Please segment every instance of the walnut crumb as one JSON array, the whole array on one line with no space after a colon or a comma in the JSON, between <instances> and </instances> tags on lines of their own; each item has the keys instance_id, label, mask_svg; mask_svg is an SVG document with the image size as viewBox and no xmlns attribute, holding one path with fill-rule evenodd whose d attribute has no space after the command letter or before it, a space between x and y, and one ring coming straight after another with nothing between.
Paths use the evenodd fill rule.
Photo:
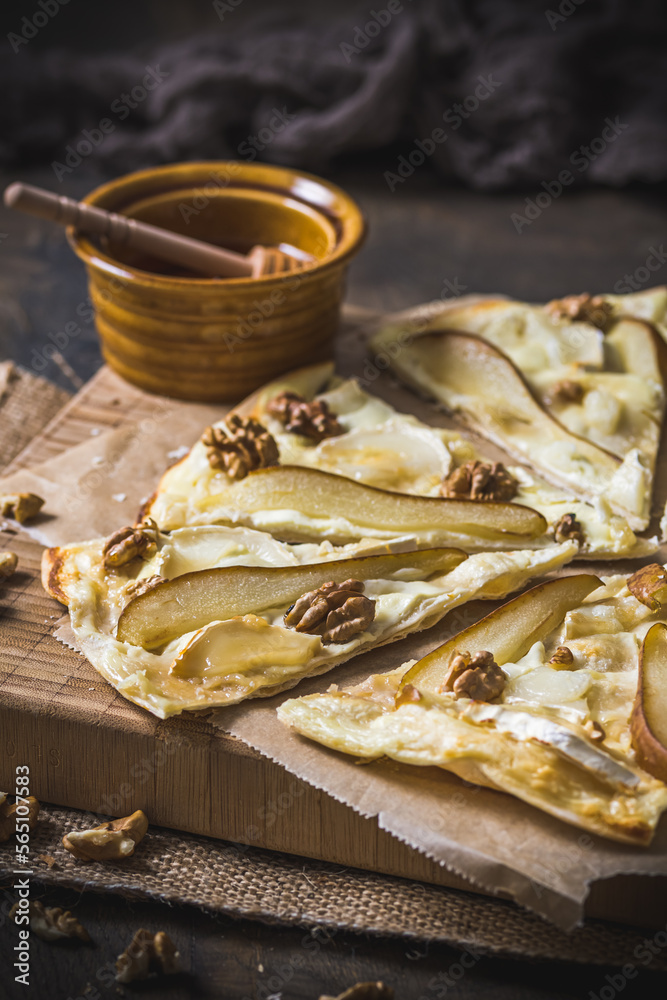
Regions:
<instances>
[{"instance_id":1,"label":"walnut crumb","mask_svg":"<svg viewBox=\"0 0 667 1000\"><path fill-rule=\"evenodd\" d=\"M545 307L546 311L555 319L559 320L580 321L589 323L605 333L609 330L614 321L614 307L600 295L592 296L587 293L577 295L567 296L561 299L549 302Z\"/></svg>"},{"instance_id":2,"label":"walnut crumb","mask_svg":"<svg viewBox=\"0 0 667 1000\"><path fill-rule=\"evenodd\" d=\"M40 802L33 796L29 796L24 800L20 799L10 804L5 793L0 792L0 842L6 842L15 834L17 822L27 822L29 830L33 830L38 821L40 809ZM25 811L27 807L27 815Z\"/></svg>"},{"instance_id":3,"label":"walnut crumb","mask_svg":"<svg viewBox=\"0 0 667 1000\"><path fill-rule=\"evenodd\" d=\"M321 995L319 1000L394 1000L394 990L383 983L379 982L368 982L358 983L336 996L326 995Z\"/></svg>"},{"instance_id":4,"label":"walnut crumb","mask_svg":"<svg viewBox=\"0 0 667 1000\"><path fill-rule=\"evenodd\" d=\"M515 497L519 488L519 483L500 462L488 463L477 461L469 461L451 472L442 482L440 490L442 496L448 498L507 502Z\"/></svg>"},{"instance_id":5,"label":"walnut crumb","mask_svg":"<svg viewBox=\"0 0 667 1000\"><path fill-rule=\"evenodd\" d=\"M12 517L20 523L24 523L37 515L44 504L44 500L36 494L27 492L23 493L0 495L0 515Z\"/></svg>"},{"instance_id":6,"label":"walnut crumb","mask_svg":"<svg viewBox=\"0 0 667 1000\"><path fill-rule=\"evenodd\" d=\"M253 418L243 418L233 413L227 418L223 426L211 425L203 434L201 440L205 447L208 460L212 468L226 472L229 477L235 480L243 479L252 471L278 464L279 454L276 442L264 426Z\"/></svg>"},{"instance_id":7,"label":"walnut crumb","mask_svg":"<svg viewBox=\"0 0 667 1000\"><path fill-rule=\"evenodd\" d=\"M10 551L0 551L0 581L8 579L15 572L18 565L18 556L14 553Z\"/></svg>"},{"instance_id":8,"label":"walnut crumb","mask_svg":"<svg viewBox=\"0 0 667 1000\"><path fill-rule=\"evenodd\" d=\"M605 738L606 734L604 728L596 721L588 718L583 727L590 739L595 742L602 742Z\"/></svg>"},{"instance_id":9,"label":"walnut crumb","mask_svg":"<svg viewBox=\"0 0 667 1000\"><path fill-rule=\"evenodd\" d=\"M662 565L656 563L652 563L638 570L628 578L627 583L628 589L633 596L653 612L658 612L667 601L667 573Z\"/></svg>"},{"instance_id":10,"label":"walnut crumb","mask_svg":"<svg viewBox=\"0 0 667 1000\"><path fill-rule=\"evenodd\" d=\"M570 379L564 379L551 386L545 396L545 402L549 405L554 404L581 403L585 395L585 389L581 383Z\"/></svg>"},{"instance_id":11,"label":"walnut crumb","mask_svg":"<svg viewBox=\"0 0 667 1000\"><path fill-rule=\"evenodd\" d=\"M584 545L586 538L583 527L573 513L565 513L554 526L553 529L554 540L559 543L573 540L578 542L579 545Z\"/></svg>"},{"instance_id":12,"label":"walnut crumb","mask_svg":"<svg viewBox=\"0 0 667 1000\"><path fill-rule=\"evenodd\" d=\"M29 922L30 930L39 938L44 941L50 942L63 939L73 939L88 943L91 939L89 934L80 922L69 910L64 911L61 907L44 907L40 900L29 903ZM10 919L14 919L21 905L17 903L12 908L9 915Z\"/></svg>"},{"instance_id":13,"label":"walnut crumb","mask_svg":"<svg viewBox=\"0 0 667 1000\"><path fill-rule=\"evenodd\" d=\"M456 651L452 657L446 677L439 692L453 692L456 698L464 697L479 701L490 701L502 694L507 680L506 676L495 660L493 654L488 651L480 651L473 653Z\"/></svg>"},{"instance_id":14,"label":"walnut crumb","mask_svg":"<svg viewBox=\"0 0 667 1000\"><path fill-rule=\"evenodd\" d=\"M268 404L267 409L270 414L283 423L288 432L304 436L316 442L344 433L344 429L339 422L336 415L332 413L326 401L322 400L307 401L298 393L291 391L285 391L273 398Z\"/></svg>"},{"instance_id":15,"label":"walnut crumb","mask_svg":"<svg viewBox=\"0 0 667 1000\"><path fill-rule=\"evenodd\" d=\"M166 582L166 578L161 577L160 575L154 574L152 576L136 581L128 586L125 590L126 595L130 600L147 592L162 583Z\"/></svg>"},{"instance_id":16,"label":"walnut crumb","mask_svg":"<svg viewBox=\"0 0 667 1000\"><path fill-rule=\"evenodd\" d=\"M116 960L116 982L127 983L146 979L151 973L165 975L180 972L179 961L180 955L173 942L166 933L161 931L154 934L143 928L136 932L130 944Z\"/></svg>"},{"instance_id":17,"label":"walnut crumb","mask_svg":"<svg viewBox=\"0 0 667 1000\"><path fill-rule=\"evenodd\" d=\"M126 526L113 533L106 541L103 550L103 559L105 567L114 569L124 566L136 558L144 556L155 549L159 533L155 523L150 519L136 527Z\"/></svg>"},{"instance_id":18,"label":"walnut crumb","mask_svg":"<svg viewBox=\"0 0 667 1000\"><path fill-rule=\"evenodd\" d=\"M343 583L327 582L319 588L305 594L297 600L284 616L284 624L298 631L313 634L321 634L323 643L345 643L355 636L364 632L375 618L375 602L363 595L364 583L357 580L348 580Z\"/></svg>"},{"instance_id":19,"label":"walnut crumb","mask_svg":"<svg viewBox=\"0 0 667 1000\"><path fill-rule=\"evenodd\" d=\"M119 860L133 855L136 846L144 837L148 828L148 820L143 811L137 810L132 815L104 823L96 827L83 831L73 831L63 837L62 843L66 850L80 860L95 861Z\"/></svg>"},{"instance_id":20,"label":"walnut crumb","mask_svg":"<svg viewBox=\"0 0 667 1000\"><path fill-rule=\"evenodd\" d=\"M572 665L574 661L574 657L572 652L567 646L559 646L553 653L548 662L552 665L558 667L568 667Z\"/></svg>"}]
</instances>

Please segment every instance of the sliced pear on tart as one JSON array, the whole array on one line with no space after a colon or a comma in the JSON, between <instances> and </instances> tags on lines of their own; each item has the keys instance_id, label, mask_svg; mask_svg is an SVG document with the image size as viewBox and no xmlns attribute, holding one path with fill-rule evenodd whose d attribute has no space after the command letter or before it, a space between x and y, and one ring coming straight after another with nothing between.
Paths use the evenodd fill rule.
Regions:
<instances>
[{"instance_id":1,"label":"sliced pear on tart","mask_svg":"<svg viewBox=\"0 0 667 1000\"><path fill-rule=\"evenodd\" d=\"M667 783L667 625L657 622L649 630L643 642L639 663L638 686L631 721L632 738L639 762L647 771Z\"/></svg>"}]
</instances>

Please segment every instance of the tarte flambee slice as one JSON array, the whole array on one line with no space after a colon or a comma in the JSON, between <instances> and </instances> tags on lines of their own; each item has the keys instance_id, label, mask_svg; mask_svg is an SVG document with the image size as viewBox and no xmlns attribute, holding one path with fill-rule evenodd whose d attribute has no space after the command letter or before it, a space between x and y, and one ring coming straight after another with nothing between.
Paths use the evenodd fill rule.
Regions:
<instances>
[{"instance_id":1,"label":"tarte flambee slice","mask_svg":"<svg viewBox=\"0 0 667 1000\"><path fill-rule=\"evenodd\" d=\"M667 802L665 729L660 714L665 694L656 695L655 683L665 676L667 657L666 607L667 573L657 563L628 577L565 576L527 591L452 638L416 663L405 664L351 688L287 700L278 709L280 719L299 733L342 752L371 760L385 755L405 764L442 767L473 783L507 792L564 821L621 842L649 844ZM645 664L638 693L638 662Z\"/></svg>"},{"instance_id":2,"label":"tarte flambee slice","mask_svg":"<svg viewBox=\"0 0 667 1000\"><path fill-rule=\"evenodd\" d=\"M418 544L459 546L467 551L542 547L567 537L579 541L579 555L589 559L647 555L656 549L655 539L638 539L624 517L614 514L603 496L590 503L575 497L572 492L549 484L524 467L505 467L488 459L458 432L428 425L411 415L400 413L352 380L335 377L332 365L318 365L293 372L263 388L226 418L206 431L184 459L166 472L144 512L165 529L200 524L239 524L269 532L288 541L330 541L342 545L365 537L388 540L411 534ZM236 416L264 429L275 445L274 465L250 471L222 466L215 449L216 434L222 439ZM430 498L420 507L410 496ZM454 502L437 504L443 496Z\"/></svg>"},{"instance_id":3,"label":"tarte flambee slice","mask_svg":"<svg viewBox=\"0 0 667 1000\"><path fill-rule=\"evenodd\" d=\"M471 556L452 548L415 549L409 545L362 542L336 550L330 543L290 545L251 529L212 526L178 529L168 534L147 523L136 529L127 528L110 537L45 551L42 578L49 593L68 606L74 644L123 696L163 718L188 710L233 704L246 698L270 695L295 685L301 678L325 672L353 656L436 624L449 610L475 598L499 598L524 586L529 579L559 568L576 556L577 544L571 541L537 551L482 553Z\"/></svg>"},{"instance_id":4,"label":"tarte flambee slice","mask_svg":"<svg viewBox=\"0 0 667 1000\"><path fill-rule=\"evenodd\" d=\"M440 403L460 421L501 446L508 453L533 468L540 477L593 504L600 499L637 531L648 526L654 472L664 412L665 323L667 290L660 287L634 296L571 296L540 307L502 299L456 304L435 303L392 316L373 339L373 349L385 355L393 369L408 383Z\"/></svg>"}]
</instances>

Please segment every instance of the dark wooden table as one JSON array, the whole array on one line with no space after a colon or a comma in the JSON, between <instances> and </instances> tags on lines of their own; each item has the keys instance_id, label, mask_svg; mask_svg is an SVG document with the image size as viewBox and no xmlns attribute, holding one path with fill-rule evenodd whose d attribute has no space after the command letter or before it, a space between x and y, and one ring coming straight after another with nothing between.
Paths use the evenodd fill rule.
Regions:
<instances>
[{"instance_id":1,"label":"dark wooden table","mask_svg":"<svg viewBox=\"0 0 667 1000\"><path fill-rule=\"evenodd\" d=\"M644 971L617 991L612 968L483 958L456 983L446 975L461 953L445 946L417 947L400 941L371 939L343 933L317 938L302 929L273 927L215 917L196 910L149 903L131 903L116 897L48 890L42 898L51 905L73 907L94 938L96 947L56 946L33 939L32 986L14 985L12 928L0 928L0 998L33 997L55 1000L133 995L184 1000L188 998L315 1000L323 993L335 994L359 980L381 979L395 988L397 1000L455 998L572 998L608 1000L622 992L622 998L665 996L666 977ZM370 238L350 272L349 299L359 305L395 309L464 292L500 292L536 301L574 292L618 290L629 282L639 288L667 281L667 255L662 244L667 227L666 190L583 191L568 190L519 234L511 220L512 213L523 213L528 192L490 196L442 186L426 165L391 194L382 174L395 166L391 155L357 168L342 168L333 178L357 196L370 221ZM0 358L9 358L73 391L95 372L101 361L93 325L87 320L85 272L56 227L0 210ZM166 930L179 946L186 972L172 981L149 981L133 989L105 986L104 971L139 926ZM82 166L62 184L62 193L80 196L105 179ZM53 175L48 168L20 175L22 180L53 187ZM650 273L646 263L653 250L665 255L666 262ZM71 321L79 326L76 336L60 336ZM5 893L0 920L6 926Z\"/></svg>"}]
</instances>

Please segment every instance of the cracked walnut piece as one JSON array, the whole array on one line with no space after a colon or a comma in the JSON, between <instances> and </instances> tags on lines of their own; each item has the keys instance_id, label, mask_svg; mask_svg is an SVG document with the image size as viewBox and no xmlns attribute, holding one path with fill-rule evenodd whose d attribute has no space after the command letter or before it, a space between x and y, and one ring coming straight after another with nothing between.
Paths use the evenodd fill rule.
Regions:
<instances>
[{"instance_id":1,"label":"cracked walnut piece","mask_svg":"<svg viewBox=\"0 0 667 1000\"><path fill-rule=\"evenodd\" d=\"M554 319L587 322L596 327L603 332L607 332L614 321L613 306L600 295L592 296L586 292L580 295L567 296L559 300L554 300L545 305L546 310Z\"/></svg>"},{"instance_id":2,"label":"cracked walnut piece","mask_svg":"<svg viewBox=\"0 0 667 1000\"><path fill-rule=\"evenodd\" d=\"M39 938L44 941L50 942L63 939L77 939L86 943L91 941L90 935L79 921L69 910L65 911L59 907L44 907L40 900L29 903L29 922L30 930ZM21 906L17 903L12 908L9 915L10 919L14 919Z\"/></svg>"},{"instance_id":3,"label":"cracked walnut piece","mask_svg":"<svg viewBox=\"0 0 667 1000\"><path fill-rule=\"evenodd\" d=\"M148 828L148 820L143 811L137 810L130 816L110 821L88 830L71 832L63 837L63 846L78 859L89 861L121 860L134 854L135 847L144 837Z\"/></svg>"},{"instance_id":4,"label":"cracked walnut piece","mask_svg":"<svg viewBox=\"0 0 667 1000\"><path fill-rule=\"evenodd\" d=\"M21 524L37 515L44 504L44 500L36 494L28 492L24 493L0 495L0 515L12 517Z\"/></svg>"},{"instance_id":5,"label":"cracked walnut piece","mask_svg":"<svg viewBox=\"0 0 667 1000\"><path fill-rule=\"evenodd\" d=\"M549 664L559 669L562 667L564 668L568 668L574 663L574 657L570 648L566 646L558 646L549 660Z\"/></svg>"},{"instance_id":6,"label":"cracked walnut piece","mask_svg":"<svg viewBox=\"0 0 667 1000\"><path fill-rule=\"evenodd\" d=\"M607 737L604 729L596 720L589 719L585 722L583 727L589 738L594 742L602 742Z\"/></svg>"},{"instance_id":7,"label":"cracked walnut piece","mask_svg":"<svg viewBox=\"0 0 667 1000\"><path fill-rule=\"evenodd\" d=\"M480 651L473 653L456 651L453 655L447 675L440 689L441 692L452 691L456 698L465 697L477 701L490 701L502 694L506 684L506 676L495 660L492 653L488 651Z\"/></svg>"},{"instance_id":8,"label":"cracked walnut piece","mask_svg":"<svg viewBox=\"0 0 667 1000\"><path fill-rule=\"evenodd\" d=\"M180 971L179 964L180 955L174 944L167 934L161 931L154 934L143 928L136 932L129 946L116 960L116 981L120 983L128 983L138 980L145 980L151 973L162 974L174 974Z\"/></svg>"},{"instance_id":9,"label":"cracked walnut piece","mask_svg":"<svg viewBox=\"0 0 667 1000\"><path fill-rule=\"evenodd\" d=\"M29 830L33 830L37 823L40 809L40 802L33 796L29 796L24 800L20 799L11 805L8 801L6 793L0 793L0 842L5 842L16 833L17 823L27 822ZM27 806L27 815L24 814Z\"/></svg>"},{"instance_id":10,"label":"cracked walnut piece","mask_svg":"<svg viewBox=\"0 0 667 1000\"><path fill-rule=\"evenodd\" d=\"M379 982L368 982L358 983L336 996L324 995L320 996L319 1000L394 1000L394 990L383 983Z\"/></svg>"},{"instance_id":11,"label":"cracked walnut piece","mask_svg":"<svg viewBox=\"0 0 667 1000\"><path fill-rule=\"evenodd\" d=\"M586 539L583 527L577 519L575 515L571 513L567 513L561 517L559 521L555 523L553 530L554 540L559 543L574 540L583 545Z\"/></svg>"},{"instance_id":12,"label":"cracked walnut piece","mask_svg":"<svg viewBox=\"0 0 667 1000\"><path fill-rule=\"evenodd\" d=\"M128 601L145 593L162 583L166 582L167 579L155 573L154 575L138 580L126 587L125 591Z\"/></svg>"},{"instance_id":13,"label":"cracked walnut piece","mask_svg":"<svg viewBox=\"0 0 667 1000\"><path fill-rule=\"evenodd\" d=\"M585 390L583 385L579 382L569 379L564 379L552 385L545 396L545 402L549 405L556 403L564 404L571 403L580 404L585 396Z\"/></svg>"},{"instance_id":14,"label":"cracked walnut piece","mask_svg":"<svg viewBox=\"0 0 667 1000\"><path fill-rule=\"evenodd\" d=\"M287 627L293 627L296 631L312 634L321 634L323 643L344 643L367 629L375 617L375 602L363 596L364 583L357 580L349 580L342 583L328 582L316 590L307 593L297 600L284 616L284 622Z\"/></svg>"},{"instance_id":15,"label":"cracked walnut piece","mask_svg":"<svg viewBox=\"0 0 667 1000\"><path fill-rule=\"evenodd\" d=\"M224 471L234 480L244 479L249 472L278 464L279 454L276 442L264 426L253 418L244 418L232 413L227 419L224 426L209 426L202 436L201 440L205 447L210 466L214 469Z\"/></svg>"},{"instance_id":16,"label":"cracked walnut piece","mask_svg":"<svg viewBox=\"0 0 667 1000\"><path fill-rule=\"evenodd\" d=\"M504 502L512 500L518 491L519 483L500 462L488 463L477 461L470 461L452 471L442 482L440 490L442 496L446 498Z\"/></svg>"},{"instance_id":17,"label":"cracked walnut piece","mask_svg":"<svg viewBox=\"0 0 667 1000\"><path fill-rule=\"evenodd\" d=\"M653 612L658 612L667 601L667 573L662 565L656 563L652 563L638 570L627 579L627 588L633 596Z\"/></svg>"},{"instance_id":18,"label":"cracked walnut piece","mask_svg":"<svg viewBox=\"0 0 667 1000\"><path fill-rule=\"evenodd\" d=\"M18 563L18 558L16 554L10 551L0 551L0 580L8 579L16 570Z\"/></svg>"},{"instance_id":19,"label":"cracked walnut piece","mask_svg":"<svg viewBox=\"0 0 667 1000\"><path fill-rule=\"evenodd\" d=\"M319 443L326 438L340 435L344 433L344 429L340 424L335 414L331 412L326 401L320 400L306 401L300 394L290 391L285 391L273 398L268 404L267 409L269 413L283 423L288 432L301 435Z\"/></svg>"},{"instance_id":20,"label":"cracked walnut piece","mask_svg":"<svg viewBox=\"0 0 667 1000\"><path fill-rule=\"evenodd\" d=\"M129 526L124 527L113 533L106 541L103 551L104 567L115 569L123 566L140 556L145 554L156 545L157 529L153 521L149 521L134 528Z\"/></svg>"}]
</instances>

